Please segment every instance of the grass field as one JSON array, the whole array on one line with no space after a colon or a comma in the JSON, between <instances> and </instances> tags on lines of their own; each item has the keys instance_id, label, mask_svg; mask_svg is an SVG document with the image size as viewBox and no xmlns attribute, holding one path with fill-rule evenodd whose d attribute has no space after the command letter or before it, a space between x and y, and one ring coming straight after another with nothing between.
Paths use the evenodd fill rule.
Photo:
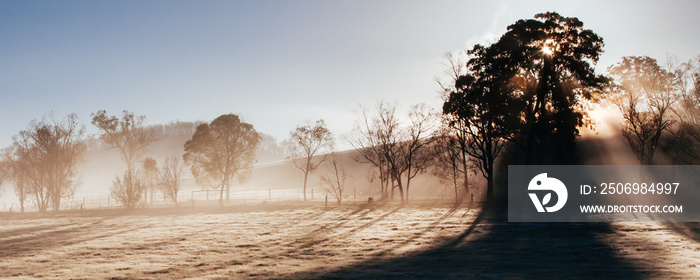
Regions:
<instances>
[{"instance_id":1,"label":"grass field","mask_svg":"<svg viewBox=\"0 0 700 280\"><path fill-rule=\"evenodd\" d=\"M446 206L389 204L370 206L346 206L328 209L313 205L264 205L221 208L180 208L98 211L62 214L46 217L24 217L0 218L0 278L109 279L161 279L184 278L208 279L275 278L286 279L329 278L369 279L374 278L412 279L476 279L609 278L621 279L652 278L700 279L700 242L697 224L665 224L657 223L515 224L506 222L503 211L473 209L468 207L452 208Z\"/></svg>"}]
</instances>

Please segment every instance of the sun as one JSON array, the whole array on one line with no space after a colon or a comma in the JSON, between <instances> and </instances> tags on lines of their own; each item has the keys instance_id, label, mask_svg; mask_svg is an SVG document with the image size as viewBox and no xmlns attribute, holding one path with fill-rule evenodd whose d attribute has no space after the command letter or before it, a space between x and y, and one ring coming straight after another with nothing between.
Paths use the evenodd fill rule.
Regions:
<instances>
[{"instance_id":1,"label":"sun","mask_svg":"<svg viewBox=\"0 0 700 280\"><path fill-rule=\"evenodd\" d=\"M543 46L542 51L545 55L552 55L553 51L549 46Z\"/></svg>"},{"instance_id":2,"label":"sun","mask_svg":"<svg viewBox=\"0 0 700 280\"><path fill-rule=\"evenodd\" d=\"M542 53L544 53L546 55L551 56L554 52L555 44L554 40L550 39L549 39L545 41L542 48Z\"/></svg>"}]
</instances>

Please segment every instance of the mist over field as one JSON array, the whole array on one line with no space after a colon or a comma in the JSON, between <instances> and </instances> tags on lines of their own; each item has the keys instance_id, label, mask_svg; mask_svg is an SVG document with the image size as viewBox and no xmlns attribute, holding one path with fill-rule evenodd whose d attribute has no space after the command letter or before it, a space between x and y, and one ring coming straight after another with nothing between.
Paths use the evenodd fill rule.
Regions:
<instances>
[{"instance_id":1,"label":"mist over field","mask_svg":"<svg viewBox=\"0 0 700 280\"><path fill-rule=\"evenodd\" d=\"M698 2L665 2L457 1L311 1L299 2L271 1L247 2L135 2L9 2L0 4L0 197L0 279L700 279L700 144L700 71Z\"/></svg>"}]
</instances>

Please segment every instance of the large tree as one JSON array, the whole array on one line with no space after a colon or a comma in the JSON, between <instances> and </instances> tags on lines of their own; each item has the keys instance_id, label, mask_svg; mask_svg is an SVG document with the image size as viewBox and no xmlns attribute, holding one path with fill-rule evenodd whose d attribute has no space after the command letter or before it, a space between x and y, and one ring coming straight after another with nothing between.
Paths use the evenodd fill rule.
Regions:
<instances>
[{"instance_id":1,"label":"large tree","mask_svg":"<svg viewBox=\"0 0 700 280\"><path fill-rule=\"evenodd\" d=\"M556 161L568 158L575 139L579 134L578 128L586 123L586 103L608 83L605 77L595 75L594 67L602 51L603 40L592 31L583 28L583 23L576 18L563 17L555 12L536 14L534 19L520 20L508 27L508 31L494 44L487 46L477 45L467 52L468 58L465 69L452 66L453 72L463 74L456 79L454 88L443 107L443 113L451 116L451 124L468 135L467 152L474 158L487 181L487 200L493 200L493 183L494 163L504 146L506 140L511 140L525 150L525 163L540 163L546 160ZM535 154L542 155L537 160Z\"/></svg>"},{"instance_id":2,"label":"large tree","mask_svg":"<svg viewBox=\"0 0 700 280\"><path fill-rule=\"evenodd\" d=\"M255 160L255 151L261 138L252 125L241 121L237 115L227 114L218 117L209 124L202 124L198 126L196 131L184 145L185 153L183 157L185 163L189 165L194 176L199 178L200 182L216 182L216 187L220 189L220 205L223 206L223 195L225 190L227 199L230 195L230 183L236 174L251 168Z\"/></svg>"},{"instance_id":3,"label":"large tree","mask_svg":"<svg viewBox=\"0 0 700 280\"><path fill-rule=\"evenodd\" d=\"M333 148L334 142L334 138L322 119L318 119L315 124L307 123L301 126L297 126L296 129L290 132L290 138L285 141L286 153L293 166L298 169L304 174L303 189L303 197L305 202L307 198L306 193L307 183L309 174L318 168L327 158ZM325 153L320 156L319 153Z\"/></svg>"},{"instance_id":4,"label":"large tree","mask_svg":"<svg viewBox=\"0 0 700 280\"><path fill-rule=\"evenodd\" d=\"M477 46L470 53L476 56L468 62L471 72L475 72L478 80L485 80L478 75L485 74L502 87L497 90L517 96L522 102L520 111L523 122L519 132L513 139L525 149L527 163L543 162L549 160L564 160L570 157L574 142L579 133L578 129L587 122L586 103L607 84L607 78L595 74L594 68L603 50L603 39L592 31L583 27L583 22L576 18L562 16L554 12L536 14L534 19L520 20L508 27L508 31L495 43L487 47ZM535 149L541 150L539 158L535 158Z\"/></svg>"},{"instance_id":5,"label":"large tree","mask_svg":"<svg viewBox=\"0 0 700 280\"><path fill-rule=\"evenodd\" d=\"M77 187L77 179L76 166L81 161L86 150L85 139L84 141L85 127L77 125L77 115L71 114L61 121L57 121L52 117L46 118L40 122L32 121L27 130L20 131L19 135L13 137L14 142L8 154L8 160L12 165L12 174L16 184L24 193L29 186L29 191L34 197L38 205L40 212L45 212L50 204L54 210L59 210L61 199L73 195Z\"/></svg>"}]
</instances>

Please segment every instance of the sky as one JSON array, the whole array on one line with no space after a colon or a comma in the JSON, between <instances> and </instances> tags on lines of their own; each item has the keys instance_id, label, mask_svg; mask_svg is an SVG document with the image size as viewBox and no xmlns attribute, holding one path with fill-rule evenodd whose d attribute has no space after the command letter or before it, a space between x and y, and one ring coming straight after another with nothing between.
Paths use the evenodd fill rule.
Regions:
<instances>
[{"instance_id":1,"label":"sky","mask_svg":"<svg viewBox=\"0 0 700 280\"><path fill-rule=\"evenodd\" d=\"M292 129L308 120L324 119L333 133L338 136L351 132L358 104L372 107L379 100L399 103L399 113L404 114L410 105L420 103L436 108L441 107L436 80L445 70L444 53L467 49L476 43L494 42L516 20L532 18L538 12L555 11L566 17L577 17L604 39L606 47L596 70L600 73L626 55L648 55L664 63L668 54L684 61L700 55L700 17L695 16L700 9L699 1L378 1L374 0L322 1L2 1L0 5L0 147L10 146L13 137L31 122L52 112L58 119L75 112L91 134L97 131L90 123L90 114L102 109L113 115L125 110L146 116L149 124L162 124L174 121L210 121L222 114L235 113L261 131L283 141Z\"/></svg>"}]
</instances>

